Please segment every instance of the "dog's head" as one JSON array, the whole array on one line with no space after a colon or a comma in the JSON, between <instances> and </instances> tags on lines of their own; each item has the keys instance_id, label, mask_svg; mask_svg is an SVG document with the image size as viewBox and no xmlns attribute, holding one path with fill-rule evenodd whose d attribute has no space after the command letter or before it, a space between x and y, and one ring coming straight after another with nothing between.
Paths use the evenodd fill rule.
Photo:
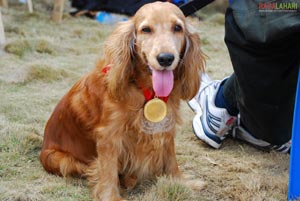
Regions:
<instances>
[{"instance_id":1,"label":"dog's head","mask_svg":"<svg viewBox=\"0 0 300 201\"><path fill-rule=\"evenodd\" d=\"M106 44L105 53L105 57L107 64L112 63L112 67L109 73L108 80L108 88L112 96L118 99L122 97L126 97L126 89L132 78L143 77L145 84L149 79L157 96L167 96L173 91L178 94L181 99L187 100L192 98L196 94L200 84L199 73L204 69L204 59L200 49L200 40L198 34L191 32L190 27L187 23L184 15L178 7L170 3L154 2L156 3L147 4L138 10L134 17L126 22L121 23L112 34Z\"/></svg>"}]
</instances>

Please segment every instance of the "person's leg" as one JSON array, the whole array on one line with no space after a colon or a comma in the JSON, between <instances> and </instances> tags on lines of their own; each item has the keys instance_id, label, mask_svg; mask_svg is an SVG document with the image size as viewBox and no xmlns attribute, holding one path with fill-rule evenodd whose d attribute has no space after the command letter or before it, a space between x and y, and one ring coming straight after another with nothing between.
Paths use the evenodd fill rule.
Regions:
<instances>
[{"instance_id":1,"label":"person's leg","mask_svg":"<svg viewBox=\"0 0 300 201\"><path fill-rule=\"evenodd\" d=\"M246 141L259 147L268 148L275 144L281 150L280 145L289 141L290 137L294 95L297 77L297 70L299 65L300 43L300 37L296 36L300 34L300 13L259 13L258 8L258 3L252 0L240 0L234 2L231 7L227 10L226 17L226 33L225 40L229 50L235 73L229 79L202 84L198 94L195 99L201 106L203 114L197 114L193 121L193 125L194 131L197 137L214 147L219 148L226 132L234 125L232 119L240 111L241 121L239 126L235 127L233 136Z\"/></svg>"},{"instance_id":2,"label":"person's leg","mask_svg":"<svg viewBox=\"0 0 300 201\"><path fill-rule=\"evenodd\" d=\"M235 82L235 74L232 74L227 80L223 82L218 91L215 99L215 103L216 107L223 108L225 108L231 116L237 116L239 112L238 105L236 97Z\"/></svg>"},{"instance_id":3,"label":"person's leg","mask_svg":"<svg viewBox=\"0 0 300 201\"><path fill-rule=\"evenodd\" d=\"M263 13L258 10L258 2L251 0L237 0L228 9L226 14L225 31L225 41L229 51L236 76L234 81L237 106L240 112L241 122L244 126L255 138L264 140L274 145L280 145L289 141L291 136L291 129L293 114L293 109L296 83L300 60L300 12L265 12ZM231 93L224 93L225 97L229 94Z\"/></svg>"}]
</instances>

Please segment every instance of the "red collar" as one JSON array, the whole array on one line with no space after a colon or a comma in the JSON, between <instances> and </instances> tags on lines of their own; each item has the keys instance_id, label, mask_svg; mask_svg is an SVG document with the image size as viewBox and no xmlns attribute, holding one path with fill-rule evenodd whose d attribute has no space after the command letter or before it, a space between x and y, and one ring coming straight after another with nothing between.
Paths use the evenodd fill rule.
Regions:
<instances>
[{"instance_id":1,"label":"red collar","mask_svg":"<svg viewBox=\"0 0 300 201\"><path fill-rule=\"evenodd\" d=\"M141 83L141 88L143 92L146 102L147 102L152 99L155 98L155 94L153 90L154 89L147 88L149 89L144 88ZM108 66L107 66L102 69L102 73L105 74L109 71L111 67L110 66L109 64ZM157 97L162 100L166 103L167 103L169 96L165 97Z\"/></svg>"},{"instance_id":2,"label":"red collar","mask_svg":"<svg viewBox=\"0 0 300 201\"><path fill-rule=\"evenodd\" d=\"M146 89L143 87L141 87L145 98L146 100L146 102L156 97L154 92L153 89ZM167 103L169 96L165 97L157 97L158 98L162 100L166 103Z\"/></svg>"}]
</instances>

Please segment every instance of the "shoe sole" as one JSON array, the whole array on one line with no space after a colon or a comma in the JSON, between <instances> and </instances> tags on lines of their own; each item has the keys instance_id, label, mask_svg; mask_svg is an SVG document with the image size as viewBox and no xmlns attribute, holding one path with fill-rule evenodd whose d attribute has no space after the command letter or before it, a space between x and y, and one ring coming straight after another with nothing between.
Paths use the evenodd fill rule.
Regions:
<instances>
[{"instance_id":1,"label":"shoe sole","mask_svg":"<svg viewBox=\"0 0 300 201\"><path fill-rule=\"evenodd\" d=\"M197 114L194 118L192 124L193 131L195 136L199 139L203 141L212 147L216 149L219 149L221 146L221 144L219 144L214 141L207 136L204 131L200 120L200 114Z\"/></svg>"}]
</instances>

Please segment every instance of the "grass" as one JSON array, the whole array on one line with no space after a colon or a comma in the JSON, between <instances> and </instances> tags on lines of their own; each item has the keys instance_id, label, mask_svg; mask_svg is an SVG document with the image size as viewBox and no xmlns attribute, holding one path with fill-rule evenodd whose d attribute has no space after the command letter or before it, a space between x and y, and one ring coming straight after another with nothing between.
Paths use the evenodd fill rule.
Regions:
<instances>
[{"instance_id":1,"label":"grass","mask_svg":"<svg viewBox=\"0 0 300 201\"><path fill-rule=\"evenodd\" d=\"M45 65L39 64L35 64L37 65L31 65L28 69L27 71L28 73L25 81L27 82L34 81L43 81L47 82L61 80L69 77L69 74L63 69L54 69L53 67Z\"/></svg>"},{"instance_id":2,"label":"grass","mask_svg":"<svg viewBox=\"0 0 300 201\"><path fill-rule=\"evenodd\" d=\"M26 201L38 200L57 201L85 201L91 200L90 193L86 180L69 178L65 179L48 174L43 170L38 159L45 124L58 101L81 76L93 68L97 59L102 55L102 44L112 30L113 26L99 24L93 20L82 18L72 18L65 14L62 24L56 24L49 20L50 13L53 4L53 0L36 0L34 4L35 14L28 14L26 7L13 0L9 9L2 9L5 30L7 41L4 51L0 53L0 186L0 200L11 201L21 200ZM182 108L183 124L177 128L176 145L176 153L181 170L194 178L202 180L207 184L202 191L193 191L182 183L171 182L169 178L162 177L156 182L145 182L132 191L125 192L125 197L134 201L200 201L229 200L286 200L289 162L289 156L275 153L268 153L257 150L245 144L227 139L220 150L214 150L194 137L191 126L191 122L194 115L184 102ZM202 49L208 55L207 66L207 71L213 79L220 79L232 73L231 63L223 40L224 36L223 14L216 16L207 16L207 20L199 23L196 19L190 21L197 29L202 39Z\"/></svg>"},{"instance_id":3,"label":"grass","mask_svg":"<svg viewBox=\"0 0 300 201\"><path fill-rule=\"evenodd\" d=\"M29 45L28 41L20 40L16 40L18 41L15 41L6 45L4 49L5 49L6 52L14 54L20 57L21 57L27 52L31 50L30 43Z\"/></svg>"},{"instance_id":4,"label":"grass","mask_svg":"<svg viewBox=\"0 0 300 201\"><path fill-rule=\"evenodd\" d=\"M187 201L191 200L191 196L192 192L191 189L190 189L182 184L170 181L170 179L168 178L163 178L159 180L158 181L156 185L156 189L158 193L158 196L159 200L166 201Z\"/></svg>"}]
</instances>

